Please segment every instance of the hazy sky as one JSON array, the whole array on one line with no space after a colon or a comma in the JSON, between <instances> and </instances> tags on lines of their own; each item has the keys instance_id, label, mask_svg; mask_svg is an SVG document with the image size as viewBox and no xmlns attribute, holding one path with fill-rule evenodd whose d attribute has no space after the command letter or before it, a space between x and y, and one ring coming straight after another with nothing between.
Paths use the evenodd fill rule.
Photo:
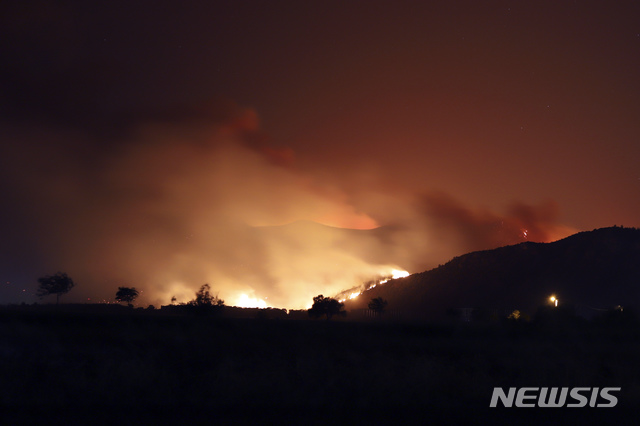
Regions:
<instances>
[{"instance_id":1,"label":"hazy sky","mask_svg":"<svg viewBox=\"0 0 640 426\"><path fill-rule=\"evenodd\" d=\"M0 111L1 281L0 302L32 301L38 275L64 270L78 282L68 301L113 299L118 285L133 285L144 290L144 303L167 304L172 294L184 302L206 281L232 304L241 297L261 299L274 306L303 307L318 293L330 294L396 267L418 273L463 252L526 240L547 241L578 231L613 225L640 226L640 3L629 1L324 1L132 2L4 1L0 7ZM305 225L298 229L256 228L290 223L305 220L343 228L383 228L377 232L348 233Z\"/></svg>"}]
</instances>

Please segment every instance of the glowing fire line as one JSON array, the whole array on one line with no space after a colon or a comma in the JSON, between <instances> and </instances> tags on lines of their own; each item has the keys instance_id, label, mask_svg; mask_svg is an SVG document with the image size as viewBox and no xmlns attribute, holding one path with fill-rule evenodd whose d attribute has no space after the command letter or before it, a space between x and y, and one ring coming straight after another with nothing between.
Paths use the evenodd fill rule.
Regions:
<instances>
[{"instance_id":1,"label":"glowing fire line","mask_svg":"<svg viewBox=\"0 0 640 426\"><path fill-rule=\"evenodd\" d=\"M267 304L264 300L255 298L254 297L250 297L246 294L243 293L236 299L235 306L245 308L267 308Z\"/></svg>"},{"instance_id":2,"label":"glowing fire line","mask_svg":"<svg viewBox=\"0 0 640 426\"><path fill-rule=\"evenodd\" d=\"M371 284L373 285L363 290L369 290L376 287L378 284L382 285L392 279L404 278L411 274L407 271L392 269L391 272L391 277L381 280L377 283ZM351 300L357 298L363 292L361 291L351 292L346 298L338 299L341 304L347 300Z\"/></svg>"}]
</instances>

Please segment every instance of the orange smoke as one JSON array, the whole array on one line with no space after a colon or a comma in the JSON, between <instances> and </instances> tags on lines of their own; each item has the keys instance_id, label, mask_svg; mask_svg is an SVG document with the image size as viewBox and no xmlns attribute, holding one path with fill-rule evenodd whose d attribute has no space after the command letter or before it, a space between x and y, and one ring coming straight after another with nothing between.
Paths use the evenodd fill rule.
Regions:
<instances>
[{"instance_id":1,"label":"orange smoke","mask_svg":"<svg viewBox=\"0 0 640 426\"><path fill-rule=\"evenodd\" d=\"M391 273L394 269L420 272L463 252L523 241L523 228L529 240L548 241L570 232L557 224L558 206L551 201L534 207L515 202L505 215L467 207L448 195L435 192L424 196L370 184L385 181L384 171L374 179L322 179L332 168L316 173L297 168L293 151L269 146L254 111L239 108L220 121L193 118L147 122L132 129L127 136L103 143L77 133L5 128L9 143L0 147L1 190L4 199L11 201L12 211L3 213L3 231L6 247L21 247L22 267L30 269L34 287L37 276L59 270L68 273L78 284L66 301L112 300L118 287L128 284L144 291L138 303L168 304L174 295L179 302L190 300L201 285L208 282L226 303L303 309L317 294L336 294Z\"/></svg>"}]
</instances>

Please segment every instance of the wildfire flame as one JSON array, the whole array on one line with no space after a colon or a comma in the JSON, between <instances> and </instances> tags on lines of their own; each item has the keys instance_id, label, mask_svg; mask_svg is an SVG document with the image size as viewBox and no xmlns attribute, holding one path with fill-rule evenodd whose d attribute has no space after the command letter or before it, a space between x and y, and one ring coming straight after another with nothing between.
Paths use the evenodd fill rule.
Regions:
<instances>
[{"instance_id":1,"label":"wildfire flame","mask_svg":"<svg viewBox=\"0 0 640 426\"><path fill-rule=\"evenodd\" d=\"M395 279L402 278L409 276L411 274L407 271L404 271L400 270L392 269L391 274L391 278L383 279L385 280L380 281L380 284L383 284L387 282L391 279ZM373 288L375 285L371 287Z\"/></svg>"},{"instance_id":2,"label":"wildfire flame","mask_svg":"<svg viewBox=\"0 0 640 426\"><path fill-rule=\"evenodd\" d=\"M235 306L245 308L267 308L267 304L264 300L255 298L254 297L250 297L246 294L243 293L236 299Z\"/></svg>"},{"instance_id":3,"label":"wildfire flame","mask_svg":"<svg viewBox=\"0 0 640 426\"><path fill-rule=\"evenodd\" d=\"M365 288L363 285L362 290L358 291L352 292L346 297L340 298L338 302L346 302L344 301L357 298L363 291L368 290L374 288L378 285L384 284L390 280L393 279L403 278L408 276L411 274L407 271L395 269L390 270L390 277L388 274L386 278L378 281L372 284ZM343 294L347 292L341 293Z\"/></svg>"},{"instance_id":4,"label":"wildfire flame","mask_svg":"<svg viewBox=\"0 0 640 426\"><path fill-rule=\"evenodd\" d=\"M395 270L396 269L392 270L392 277L393 279L397 279L407 277L411 274L407 271Z\"/></svg>"}]
</instances>

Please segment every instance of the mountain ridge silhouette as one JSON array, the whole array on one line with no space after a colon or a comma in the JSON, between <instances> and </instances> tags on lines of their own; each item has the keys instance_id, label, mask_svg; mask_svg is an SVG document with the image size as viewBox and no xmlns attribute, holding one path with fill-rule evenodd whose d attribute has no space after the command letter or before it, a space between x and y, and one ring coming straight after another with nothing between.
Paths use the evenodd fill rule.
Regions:
<instances>
[{"instance_id":1,"label":"mountain ridge silhouette","mask_svg":"<svg viewBox=\"0 0 640 426\"><path fill-rule=\"evenodd\" d=\"M558 241L547 243L525 242L489 250L476 251L455 257L439 267L403 278L391 281L364 292L357 298L346 302L347 310L364 309L371 299L378 297L388 300L390 309L405 311L426 319L442 318L453 309L472 308L507 312L517 309L531 315L540 307L550 303L549 298L553 295L558 298L560 304L573 306L586 316L619 306L640 308L640 229L615 226L576 233Z\"/></svg>"}]
</instances>

